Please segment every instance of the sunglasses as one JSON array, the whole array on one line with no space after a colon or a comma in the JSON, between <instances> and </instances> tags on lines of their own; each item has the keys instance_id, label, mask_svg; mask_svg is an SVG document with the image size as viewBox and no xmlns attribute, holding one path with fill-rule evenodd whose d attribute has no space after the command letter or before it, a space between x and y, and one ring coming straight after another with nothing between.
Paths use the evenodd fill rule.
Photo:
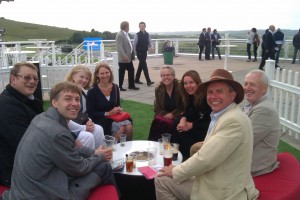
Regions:
<instances>
[{"instance_id":1,"label":"sunglasses","mask_svg":"<svg viewBox=\"0 0 300 200\"><path fill-rule=\"evenodd\" d=\"M21 77L26 81L31 81L32 79L36 82L40 81L39 80L39 78L35 76L31 77L33 76L27 75L14 75L20 77Z\"/></svg>"}]
</instances>

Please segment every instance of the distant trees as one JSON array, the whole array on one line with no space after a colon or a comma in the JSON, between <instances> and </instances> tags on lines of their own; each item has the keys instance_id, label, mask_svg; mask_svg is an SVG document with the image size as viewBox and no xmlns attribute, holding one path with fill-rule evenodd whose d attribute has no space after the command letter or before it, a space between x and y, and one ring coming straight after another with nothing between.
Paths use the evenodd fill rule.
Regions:
<instances>
[{"instance_id":1,"label":"distant trees","mask_svg":"<svg viewBox=\"0 0 300 200\"><path fill-rule=\"evenodd\" d=\"M81 43L83 42L83 38L88 37L93 37L102 38L104 40L114 40L116 36L117 33L112 33L108 31L100 32L93 29L89 32L85 31L76 31L70 38L70 42L75 43Z\"/></svg>"}]
</instances>

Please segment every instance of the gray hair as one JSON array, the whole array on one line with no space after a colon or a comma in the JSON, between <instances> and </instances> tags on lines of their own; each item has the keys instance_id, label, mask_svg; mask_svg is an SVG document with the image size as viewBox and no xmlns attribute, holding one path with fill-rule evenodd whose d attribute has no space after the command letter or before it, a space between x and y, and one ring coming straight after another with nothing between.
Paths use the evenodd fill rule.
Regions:
<instances>
[{"instance_id":1,"label":"gray hair","mask_svg":"<svg viewBox=\"0 0 300 200\"><path fill-rule=\"evenodd\" d=\"M255 74L259 75L261 83L262 82L268 89L269 83L269 81L267 76L265 72L261 70L256 69L258 70L253 70L248 73L249 74Z\"/></svg>"}]
</instances>

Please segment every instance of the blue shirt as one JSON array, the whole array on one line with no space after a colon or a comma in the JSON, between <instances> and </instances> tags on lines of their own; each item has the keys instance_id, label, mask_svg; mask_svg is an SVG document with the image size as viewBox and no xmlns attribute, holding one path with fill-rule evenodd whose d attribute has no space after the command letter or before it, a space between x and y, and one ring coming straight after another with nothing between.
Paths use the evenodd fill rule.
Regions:
<instances>
[{"instance_id":1,"label":"blue shirt","mask_svg":"<svg viewBox=\"0 0 300 200\"><path fill-rule=\"evenodd\" d=\"M228 110L230 106L234 104L234 102L232 103L228 106L222 110L216 113L214 111L210 114L211 120L211 121L209 125L208 132L207 130L207 135L210 134L211 129L213 128L217 120L221 117L224 112Z\"/></svg>"}]
</instances>

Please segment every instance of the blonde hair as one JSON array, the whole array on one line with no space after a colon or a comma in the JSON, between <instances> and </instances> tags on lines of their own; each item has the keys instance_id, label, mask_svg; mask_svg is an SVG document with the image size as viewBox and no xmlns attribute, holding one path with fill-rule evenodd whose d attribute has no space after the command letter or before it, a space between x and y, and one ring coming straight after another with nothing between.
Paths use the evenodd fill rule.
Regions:
<instances>
[{"instance_id":1,"label":"blonde hair","mask_svg":"<svg viewBox=\"0 0 300 200\"><path fill-rule=\"evenodd\" d=\"M64 79L64 81L74 82L72 76L73 78L73 75L79 72L85 72L89 79L89 80L85 87L83 88L87 90L90 89L92 80L92 74L89 68L85 65L80 64L82 65L77 65L73 68L72 69L66 76Z\"/></svg>"}]
</instances>

